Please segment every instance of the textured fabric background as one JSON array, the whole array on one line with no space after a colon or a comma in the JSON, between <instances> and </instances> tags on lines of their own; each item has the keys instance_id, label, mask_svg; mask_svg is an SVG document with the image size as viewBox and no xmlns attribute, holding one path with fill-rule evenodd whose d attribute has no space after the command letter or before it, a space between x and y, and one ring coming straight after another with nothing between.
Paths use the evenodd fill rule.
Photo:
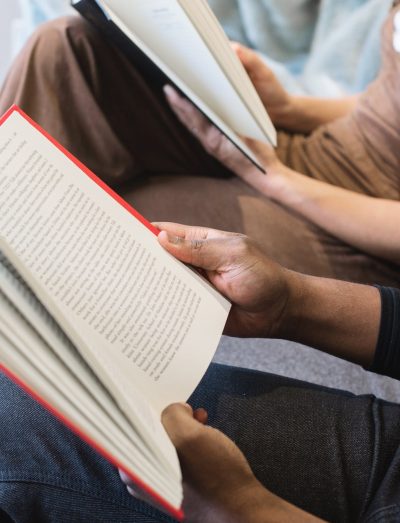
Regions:
<instances>
[{"instance_id":1,"label":"textured fabric background","mask_svg":"<svg viewBox=\"0 0 400 523\"><path fill-rule=\"evenodd\" d=\"M362 90L375 76L380 64L379 49L380 28L391 4L390 0L208 0L229 36L261 51L268 62L288 89L293 92L326 96L336 96L346 92L356 92ZM44 20L72 12L68 0L18 0L19 14L12 24L11 34L13 56L18 51L34 28Z\"/></svg>"},{"instance_id":2,"label":"textured fabric background","mask_svg":"<svg viewBox=\"0 0 400 523\"><path fill-rule=\"evenodd\" d=\"M261 51L269 63L290 91L294 92L326 96L336 96L346 92L359 92L376 76L380 61L379 49L380 29L392 3L390 0L208 0L222 22L229 36Z\"/></svg>"}]
</instances>

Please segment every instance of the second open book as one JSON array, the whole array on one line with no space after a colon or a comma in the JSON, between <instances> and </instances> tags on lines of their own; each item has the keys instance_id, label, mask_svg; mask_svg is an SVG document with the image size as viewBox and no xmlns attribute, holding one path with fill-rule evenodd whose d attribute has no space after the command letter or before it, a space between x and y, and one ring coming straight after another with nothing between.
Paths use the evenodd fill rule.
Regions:
<instances>
[{"instance_id":1,"label":"second open book","mask_svg":"<svg viewBox=\"0 0 400 523\"><path fill-rule=\"evenodd\" d=\"M251 81L241 63L231 47L228 39L218 21L205 0L71 0L74 7L98 27L132 59L135 60L135 46L147 56L166 76L173 83L262 171L265 170L258 159L239 136L246 136L276 145L276 131Z\"/></svg>"},{"instance_id":2,"label":"second open book","mask_svg":"<svg viewBox=\"0 0 400 523\"><path fill-rule=\"evenodd\" d=\"M155 229L83 166L58 145L15 106L0 122L0 364L3 370L113 463L121 468L165 510L180 519L182 495L181 476L177 455L160 421L161 411L170 403L186 400L198 384L213 356L230 308L229 303L196 273L173 258L159 246Z\"/></svg>"}]
</instances>

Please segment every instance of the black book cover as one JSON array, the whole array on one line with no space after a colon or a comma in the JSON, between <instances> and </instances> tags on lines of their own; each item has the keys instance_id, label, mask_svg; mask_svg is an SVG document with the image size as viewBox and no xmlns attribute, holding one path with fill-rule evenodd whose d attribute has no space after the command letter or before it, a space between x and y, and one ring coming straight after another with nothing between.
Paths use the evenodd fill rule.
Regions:
<instances>
[{"instance_id":1,"label":"black book cover","mask_svg":"<svg viewBox=\"0 0 400 523\"><path fill-rule=\"evenodd\" d=\"M115 23L109 19L96 0L72 0L71 5L87 20L103 34L120 52L124 53L126 57L134 63L136 68L147 78L161 89L167 83L172 84L171 80L155 65L139 47L135 45Z\"/></svg>"},{"instance_id":2,"label":"black book cover","mask_svg":"<svg viewBox=\"0 0 400 523\"><path fill-rule=\"evenodd\" d=\"M161 96L163 86L167 84L171 84L184 96L186 96L152 60L111 20L99 5L96 0L71 0L71 5L86 19L102 33L117 49L125 54L125 56L135 64L135 68L154 86L159 88ZM255 162L238 144L232 142L263 174L267 173L260 163ZM230 137L225 134L222 129L217 126L222 133L231 141ZM210 120L208 116L203 113L206 118L214 125L217 125Z\"/></svg>"}]
</instances>

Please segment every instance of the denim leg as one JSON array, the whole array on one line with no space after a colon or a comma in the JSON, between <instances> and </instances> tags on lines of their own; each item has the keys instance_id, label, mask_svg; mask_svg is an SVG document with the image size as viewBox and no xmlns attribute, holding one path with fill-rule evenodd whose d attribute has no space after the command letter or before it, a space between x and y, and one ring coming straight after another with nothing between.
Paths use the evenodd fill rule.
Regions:
<instances>
[{"instance_id":1,"label":"denim leg","mask_svg":"<svg viewBox=\"0 0 400 523\"><path fill-rule=\"evenodd\" d=\"M400 497L400 405L382 401L368 395L360 396L299 381L255 371L212 365L190 400L194 407L202 406L209 411L209 424L217 427L234 440L244 453L258 479L273 492L300 507L328 521L342 523L364 520L374 511L385 513L386 507L391 505L398 519L386 521L400 521L399 507Z\"/></svg>"},{"instance_id":2,"label":"denim leg","mask_svg":"<svg viewBox=\"0 0 400 523\"><path fill-rule=\"evenodd\" d=\"M160 522L171 523L173 520L130 496L119 478L118 472L93 450L72 433L0 372L0 523L11 521L18 523L123 523L131 522L150 523Z\"/></svg>"},{"instance_id":3,"label":"denim leg","mask_svg":"<svg viewBox=\"0 0 400 523\"><path fill-rule=\"evenodd\" d=\"M330 521L357 521L373 507L376 511L388 504L388 485L398 485L398 451L400 432L400 406L382 402L370 396L358 396L268 374L212 364L190 401L194 407L203 406L209 411L210 423L222 430L241 447L259 480L277 494L313 513ZM0 374L0 521L8 521L1 511L16 523L77 522L168 522L172 520L129 496L121 482L115 469L82 442L6 378ZM396 496L397 490L392 488L390 494Z\"/></svg>"}]
</instances>

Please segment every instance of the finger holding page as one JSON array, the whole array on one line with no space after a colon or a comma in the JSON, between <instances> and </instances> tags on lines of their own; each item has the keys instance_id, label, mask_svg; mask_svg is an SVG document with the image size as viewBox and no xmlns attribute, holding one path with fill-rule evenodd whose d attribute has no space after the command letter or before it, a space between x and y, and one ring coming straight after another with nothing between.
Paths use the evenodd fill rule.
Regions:
<instances>
[{"instance_id":1,"label":"finger holding page","mask_svg":"<svg viewBox=\"0 0 400 523\"><path fill-rule=\"evenodd\" d=\"M267 183L265 175L260 176L260 170L253 165L243 153L212 124L202 114L190 101L183 97L171 86L165 85L164 90L166 98L171 108L181 122L199 141L207 152L235 174L261 192L267 195ZM240 136L241 140L258 159L268 174L280 170L281 164L273 148L268 144L246 137Z\"/></svg>"},{"instance_id":2,"label":"finger holding page","mask_svg":"<svg viewBox=\"0 0 400 523\"><path fill-rule=\"evenodd\" d=\"M239 176L246 171L250 170L254 170L260 173L248 159L243 154L223 133L207 120L204 116L190 101L183 97L174 89L168 85L164 87L165 96L171 108L181 122L188 130L192 134L197 138L207 152L218 160L226 167Z\"/></svg>"},{"instance_id":3,"label":"finger holding page","mask_svg":"<svg viewBox=\"0 0 400 523\"><path fill-rule=\"evenodd\" d=\"M166 98L171 108L181 122L201 143L206 150L210 153L219 146L225 145L236 149L226 137L211 123L205 117L189 100L179 95L177 91L170 86L166 84L164 91Z\"/></svg>"},{"instance_id":4,"label":"finger holding page","mask_svg":"<svg viewBox=\"0 0 400 523\"><path fill-rule=\"evenodd\" d=\"M267 258L260 250L256 243L244 235L219 231L198 227L190 227L182 225L166 223L155 224L161 231L158 237L159 242L169 253L183 262L205 270L209 281L226 297L233 303L225 330L225 334L234 336L269 337L278 329L287 304L290 289L291 273Z\"/></svg>"},{"instance_id":5,"label":"finger holding page","mask_svg":"<svg viewBox=\"0 0 400 523\"><path fill-rule=\"evenodd\" d=\"M255 483L255 479L245 459L235 445L220 432L204 425L207 419L207 412L203 409L193 410L188 404L176 403L166 408L162 415L162 422L167 432L178 452L184 472L183 482L184 490L184 500L183 505L187 520L196 523L210 520L209 518L220 521L223 514L224 520L234 514L236 508L230 501L230 495L225 500L225 493L230 491L222 480L225 474L226 460L231 461L230 466L236 477L233 486L241 489L243 480L244 485ZM126 474L120 470L119 474L129 493L137 499L148 503L156 508L160 508L144 492L137 488ZM214 454L219 457L220 462L215 463ZM218 477L214 479L216 473Z\"/></svg>"},{"instance_id":6,"label":"finger holding page","mask_svg":"<svg viewBox=\"0 0 400 523\"><path fill-rule=\"evenodd\" d=\"M194 411L190 405L182 403L183 404L176 404L166 409L163 418L164 425L168 427L169 435L176 447L181 439L190 437L193 430L206 424L208 416L208 412L201 408ZM129 476L122 470L118 469L119 475L122 481L125 485L130 495L141 501L145 502L160 510L162 509L146 492L135 484ZM182 419L183 422L178 422Z\"/></svg>"},{"instance_id":7,"label":"finger holding page","mask_svg":"<svg viewBox=\"0 0 400 523\"><path fill-rule=\"evenodd\" d=\"M163 511L163 507L155 502L154 498L150 496L142 489L138 487L138 485L133 483L129 476L128 476L120 469L118 469L119 475L122 481L126 486L128 493L135 498L140 501L142 501L152 506L158 510Z\"/></svg>"},{"instance_id":8,"label":"finger holding page","mask_svg":"<svg viewBox=\"0 0 400 523\"><path fill-rule=\"evenodd\" d=\"M264 80L266 76L265 71L269 71L272 76L272 71L267 67L259 55L254 51L248 48L237 42L232 41L231 46L240 60L247 73L253 82L260 79L260 77Z\"/></svg>"},{"instance_id":9,"label":"finger holding page","mask_svg":"<svg viewBox=\"0 0 400 523\"><path fill-rule=\"evenodd\" d=\"M188 129L190 131L201 140L211 127L214 127L189 100L179 95L177 91L169 85L164 86L164 92L167 100L171 108L179 119Z\"/></svg>"},{"instance_id":10,"label":"finger holding page","mask_svg":"<svg viewBox=\"0 0 400 523\"><path fill-rule=\"evenodd\" d=\"M175 257L183 262L205 270L209 273L214 271L219 272L226 265L227 247L225 238L218 239L206 238L202 237L185 239L187 238L169 234L167 231L161 231L158 238L162 246Z\"/></svg>"},{"instance_id":11,"label":"finger holding page","mask_svg":"<svg viewBox=\"0 0 400 523\"><path fill-rule=\"evenodd\" d=\"M229 521L233 522L250 521L249 515L252 510L252 504L249 499L260 493L264 496L265 492L254 476L246 459L237 446L220 431L197 422L196 415L189 406L182 404L175 404L166 408L162 415L162 421L177 450L183 471L184 491L184 510L188 521L196 522L213 521Z\"/></svg>"},{"instance_id":12,"label":"finger holding page","mask_svg":"<svg viewBox=\"0 0 400 523\"><path fill-rule=\"evenodd\" d=\"M285 127L286 120L293 110L293 99L276 77L272 70L266 64L258 53L236 42L232 42L231 45L249 76L261 100L275 124Z\"/></svg>"},{"instance_id":13,"label":"finger holding page","mask_svg":"<svg viewBox=\"0 0 400 523\"><path fill-rule=\"evenodd\" d=\"M220 282L216 279L217 276L230 271L242 256L246 239L243 235L199 227L188 226L171 223L156 223L155 225L160 231L158 238L159 242L168 252L183 262L206 271L212 283L217 286ZM218 288L224 293L224 289Z\"/></svg>"},{"instance_id":14,"label":"finger holding page","mask_svg":"<svg viewBox=\"0 0 400 523\"><path fill-rule=\"evenodd\" d=\"M169 222L153 222L152 226L154 226L161 231L165 231L172 236L173 235L186 239L186 240L195 239L197 240L202 239L222 238L223 237L228 238L232 237L241 236L240 234L236 233L227 232L205 227L197 226L191 226Z\"/></svg>"},{"instance_id":15,"label":"finger holding page","mask_svg":"<svg viewBox=\"0 0 400 523\"><path fill-rule=\"evenodd\" d=\"M199 273L208 280L225 296L229 298L229 294L223 276L224 271L228 271L232 263L235 251L230 249L231 245L231 240L242 235L199 227L188 226L172 223L156 223L152 224L160 230L158 237L160 244L172 255L184 263L189 264L196 268Z\"/></svg>"},{"instance_id":16,"label":"finger holding page","mask_svg":"<svg viewBox=\"0 0 400 523\"><path fill-rule=\"evenodd\" d=\"M168 234L177 236L188 239L190 237L196 238L200 236L206 238L210 233L211 229L203 227L195 226L189 226L181 224L170 222L152 222L152 225L156 227L160 231L164 231L168 232Z\"/></svg>"}]
</instances>

